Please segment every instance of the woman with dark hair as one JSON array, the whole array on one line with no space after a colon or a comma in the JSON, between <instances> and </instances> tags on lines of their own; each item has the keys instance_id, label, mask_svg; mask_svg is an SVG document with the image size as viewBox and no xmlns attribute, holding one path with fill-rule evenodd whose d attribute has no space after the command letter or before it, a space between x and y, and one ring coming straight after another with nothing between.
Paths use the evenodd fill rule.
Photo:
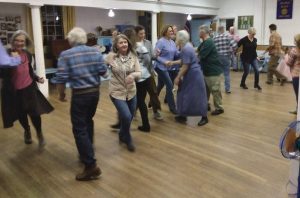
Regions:
<instances>
[{"instance_id":1,"label":"woman with dark hair","mask_svg":"<svg viewBox=\"0 0 300 198\"><path fill-rule=\"evenodd\" d=\"M120 143L124 143L127 145L127 149L131 152L134 152L135 150L130 133L130 128L134 113L136 109L136 85L135 80L141 77L140 67L138 59L130 41L125 35L121 34L114 39L113 48L113 53L111 53L107 56L106 60L109 64L111 66L112 74L109 85L109 91L111 99L117 110L121 124L119 134L119 139Z\"/></svg>"},{"instance_id":2,"label":"woman with dark hair","mask_svg":"<svg viewBox=\"0 0 300 198\"><path fill-rule=\"evenodd\" d=\"M9 53L16 52L21 56L21 63L17 68L2 69L1 76L3 79L3 85L1 90L2 104L2 117L4 125L4 128L12 127L15 120L19 120L24 130L24 141L27 145L32 143L31 132L27 116L29 115L36 131L40 147L44 146L45 142L42 131L41 120L41 114L50 113L54 109L51 105L39 90L36 82L40 83L44 83L44 79L42 77L38 77L33 71L32 65L32 56L25 48L31 46L31 41L27 33L21 30L14 33L11 39L11 43L12 49L9 50Z\"/></svg>"},{"instance_id":3,"label":"woman with dark hair","mask_svg":"<svg viewBox=\"0 0 300 198\"><path fill-rule=\"evenodd\" d=\"M162 88L165 83L166 86L166 96L169 109L173 114L177 114L173 92L173 83L169 75L168 71L168 67L170 67L176 64L176 59L179 55L175 42L172 40L173 34L173 30L171 25L165 25L162 29L161 34L161 38L157 41L155 49L155 51L157 54L157 58L155 62L155 71L157 72L158 76L158 83L157 88L158 94Z\"/></svg>"}]
</instances>

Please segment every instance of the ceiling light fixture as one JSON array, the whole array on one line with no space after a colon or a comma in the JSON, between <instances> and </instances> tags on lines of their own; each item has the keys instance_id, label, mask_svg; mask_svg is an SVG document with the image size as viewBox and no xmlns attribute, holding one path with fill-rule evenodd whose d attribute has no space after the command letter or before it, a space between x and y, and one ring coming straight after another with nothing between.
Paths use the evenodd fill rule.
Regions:
<instances>
[{"instance_id":1,"label":"ceiling light fixture","mask_svg":"<svg viewBox=\"0 0 300 198\"><path fill-rule=\"evenodd\" d=\"M187 19L188 21L192 20L192 18L191 14L188 14Z\"/></svg>"},{"instance_id":2,"label":"ceiling light fixture","mask_svg":"<svg viewBox=\"0 0 300 198\"><path fill-rule=\"evenodd\" d=\"M115 15L114 11L111 9L110 9L108 13L109 18L110 17L114 17Z\"/></svg>"}]
</instances>

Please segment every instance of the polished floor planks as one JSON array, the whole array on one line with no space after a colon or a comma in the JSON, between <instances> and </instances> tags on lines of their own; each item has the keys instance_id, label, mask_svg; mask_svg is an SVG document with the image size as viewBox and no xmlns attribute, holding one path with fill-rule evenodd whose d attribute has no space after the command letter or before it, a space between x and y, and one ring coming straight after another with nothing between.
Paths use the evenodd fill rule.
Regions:
<instances>
[{"instance_id":1,"label":"polished floor planks","mask_svg":"<svg viewBox=\"0 0 300 198\"><path fill-rule=\"evenodd\" d=\"M122 146L118 144L117 133L111 131L109 125L114 123L116 118L116 111L108 96L107 82L103 83L101 90L101 97L95 117L95 142L96 156L103 173L100 179L90 182L77 182L74 178L76 173L84 167L78 162L78 156L72 133L69 114L69 96L67 103L61 103L57 99L55 90L51 90L50 102L57 108L53 113L43 116L43 129L48 143L42 151L37 148L37 141L34 135L34 144L26 146L23 142L23 131L17 122L14 128L6 129L1 129L0 148L0 197L99 197L122 197L127 198L144 197L155 198L164 197L219 198L223 197L234 198L278 198L287 197L285 190L289 168L289 162L280 155L278 144L281 133L288 124L296 118L287 112L294 109L296 105L291 83L281 87L277 82L272 86L265 85L266 75L262 73L261 78L262 93L253 89L253 74L249 75L247 84L250 90L243 90L239 88L239 81L242 73L232 73L232 94L223 96L225 113L216 117L209 116L209 124L203 127L191 127L175 123L173 116L168 111L167 105L163 105L164 121L154 121L151 110L149 114L152 130L148 135L135 130L140 123L139 112L133 122L132 134L137 149L136 153L130 153Z\"/></svg>"}]
</instances>

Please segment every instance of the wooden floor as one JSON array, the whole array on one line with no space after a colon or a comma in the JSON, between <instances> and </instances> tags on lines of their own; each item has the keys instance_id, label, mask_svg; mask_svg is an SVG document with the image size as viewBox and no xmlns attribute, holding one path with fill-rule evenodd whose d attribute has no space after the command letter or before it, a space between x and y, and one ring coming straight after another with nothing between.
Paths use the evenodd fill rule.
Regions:
<instances>
[{"instance_id":1,"label":"wooden floor","mask_svg":"<svg viewBox=\"0 0 300 198\"><path fill-rule=\"evenodd\" d=\"M140 122L139 114L133 122L132 129L133 139L137 148L136 153L130 153L123 147L118 144L117 134L111 131L109 125L114 123L116 119L115 109L108 96L107 82L103 83L101 90L101 97L95 118L95 141L96 157L103 173L100 179L89 182L75 182L75 174L82 170L82 166L78 161L78 156L71 129L69 113L69 102L61 103L56 98L56 94L53 90L50 99L56 110L49 115L43 116L43 128L47 143L46 147L40 152L35 135L33 145L24 145L23 140L23 131L18 123L11 129L1 129L0 148L0 198L9 197L31 198L82 197L86 198L95 197L106 198L115 197L138 198L222 198L282 198L287 197L285 188L288 176L289 166L289 161L282 157L278 148L278 144L281 133L290 122L296 118L287 111L295 109L295 97L290 83L282 87L277 83L272 86L265 85L266 75L261 74L261 84L264 91L260 92L253 89L253 73L248 78L249 90L243 90L239 88L239 81L242 73L232 73L232 94L223 96L224 100L225 113L217 117L209 116L209 125L194 128L175 123L173 116L168 111L167 105L163 105L164 121L155 121L150 114L152 130L149 134L142 133L135 130Z\"/></svg>"}]
</instances>

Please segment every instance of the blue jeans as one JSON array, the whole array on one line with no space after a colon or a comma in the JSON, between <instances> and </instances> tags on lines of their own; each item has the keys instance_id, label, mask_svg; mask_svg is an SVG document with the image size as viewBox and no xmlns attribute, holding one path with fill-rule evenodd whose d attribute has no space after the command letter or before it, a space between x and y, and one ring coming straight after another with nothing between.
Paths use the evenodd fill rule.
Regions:
<instances>
[{"instance_id":1,"label":"blue jeans","mask_svg":"<svg viewBox=\"0 0 300 198\"><path fill-rule=\"evenodd\" d=\"M130 128L134 113L135 113L137 101L136 96L129 100L121 100L111 97L111 99L116 108L117 109L120 121L120 124L119 139L124 142L128 144L132 142L132 141L130 133Z\"/></svg>"},{"instance_id":2,"label":"blue jeans","mask_svg":"<svg viewBox=\"0 0 300 198\"><path fill-rule=\"evenodd\" d=\"M225 82L225 90L226 92L230 91L230 62L231 56L229 55L227 56L219 55L219 59L222 65L223 70L224 74Z\"/></svg>"},{"instance_id":3,"label":"blue jeans","mask_svg":"<svg viewBox=\"0 0 300 198\"><path fill-rule=\"evenodd\" d=\"M157 87L158 95L165 84L166 86L166 96L169 108L170 111L175 112L176 112L176 108L175 103L173 92L173 83L171 79L167 70L165 70L163 71L158 68L155 68L156 73L157 71L158 77L158 83Z\"/></svg>"},{"instance_id":4,"label":"blue jeans","mask_svg":"<svg viewBox=\"0 0 300 198\"><path fill-rule=\"evenodd\" d=\"M251 65L254 70L255 74L254 72L255 77L254 86L260 85L259 84L259 78L258 63L256 57L255 59L250 62L251 63L244 62L242 63L243 65L244 72L242 77L241 84L241 85L245 85L245 82L247 77L249 73L250 65Z\"/></svg>"},{"instance_id":5,"label":"blue jeans","mask_svg":"<svg viewBox=\"0 0 300 198\"><path fill-rule=\"evenodd\" d=\"M93 117L95 114L99 99L99 92L95 92L91 93L81 94L78 95L72 94L71 103L71 109L70 109L73 134L75 139L76 145L82 161L86 166L93 165L96 161L94 157L93 139L94 133L94 126Z\"/></svg>"},{"instance_id":6,"label":"blue jeans","mask_svg":"<svg viewBox=\"0 0 300 198\"><path fill-rule=\"evenodd\" d=\"M232 53L231 56L231 64L234 70L237 70L238 69L238 65L237 56L235 53Z\"/></svg>"}]
</instances>

